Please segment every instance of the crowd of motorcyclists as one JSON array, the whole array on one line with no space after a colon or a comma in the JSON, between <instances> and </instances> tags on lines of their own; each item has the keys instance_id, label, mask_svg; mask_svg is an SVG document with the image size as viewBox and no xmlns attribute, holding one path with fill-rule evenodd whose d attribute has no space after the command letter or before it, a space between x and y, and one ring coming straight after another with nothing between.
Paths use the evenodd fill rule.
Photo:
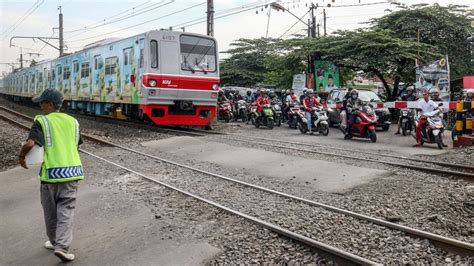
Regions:
<instances>
[{"instance_id":1,"label":"crowd of motorcyclists","mask_svg":"<svg viewBox=\"0 0 474 266\"><path fill-rule=\"evenodd\" d=\"M259 88L254 91L248 89L243 96L238 89L219 90L218 97L219 117L224 119L226 112L231 113L230 117L236 122L240 118L243 122L254 124L257 128L261 125L272 128L282 122L286 122L292 128L299 128L302 133L319 134L327 125L327 116L325 116L326 100L325 94L316 93L311 89L304 89L302 94L298 97L293 90L284 90L278 95L269 89ZM417 101L417 108L411 108L401 109L399 117L396 135L402 130L404 136L408 131L416 133L416 146L420 146L424 143L437 143L440 148L446 146L441 139L441 134L444 129L444 122L440 123L438 117L442 117L442 109L434 102L443 102L437 90L431 93L427 91L422 92L422 99L418 99L414 87L410 85L397 100L412 102ZM342 100L340 128L345 135L345 139L349 139L354 136L368 138L375 142L376 138L375 127L377 120L372 105L359 99L359 92L349 87L347 92ZM469 101L474 99L474 91L468 91L463 100Z\"/></svg>"}]
</instances>

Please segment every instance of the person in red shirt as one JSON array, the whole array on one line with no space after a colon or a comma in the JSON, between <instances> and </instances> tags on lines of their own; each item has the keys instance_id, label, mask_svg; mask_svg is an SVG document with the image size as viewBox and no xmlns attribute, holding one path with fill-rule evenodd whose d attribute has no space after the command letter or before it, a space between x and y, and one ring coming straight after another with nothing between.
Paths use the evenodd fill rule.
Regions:
<instances>
[{"instance_id":1,"label":"person in red shirt","mask_svg":"<svg viewBox=\"0 0 474 266\"><path fill-rule=\"evenodd\" d=\"M314 94L314 90L310 89L306 91L308 96L303 100L303 104L305 111L305 115L307 122L308 132L313 135L312 128L312 116L311 109L317 106L322 106L320 102L317 99Z\"/></svg>"},{"instance_id":2,"label":"person in red shirt","mask_svg":"<svg viewBox=\"0 0 474 266\"><path fill-rule=\"evenodd\" d=\"M262 118L263 106L266 104L270 104L270 101L268 97L268 93L264 90L262 90L261 92L260 90L260 95L257 99L256 101L257 107L257 111L256 109L258 116L259 114L258 120L261 116Z\"/></svg>"}]
</instances>

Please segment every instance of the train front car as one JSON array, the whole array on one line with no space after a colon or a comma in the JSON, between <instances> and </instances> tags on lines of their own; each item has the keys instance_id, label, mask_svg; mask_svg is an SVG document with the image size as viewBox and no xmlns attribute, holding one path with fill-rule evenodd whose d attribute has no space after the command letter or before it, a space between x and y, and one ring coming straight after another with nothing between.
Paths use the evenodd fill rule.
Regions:
<instances>
[{"instance_id":1,"label":"train front car","mask_svg":"<svg viewBox=\"0 0 474 266\"><path fill-rule=\"evenodd\" d=\"M167 31L149 31L146 36L145 62L140 99L140 110L154 123L160 125L178 125L209 126L216 118L216 105L219 80L218 55L216 41L210 37L191 33Z\"/></svg>"}]
</instances>

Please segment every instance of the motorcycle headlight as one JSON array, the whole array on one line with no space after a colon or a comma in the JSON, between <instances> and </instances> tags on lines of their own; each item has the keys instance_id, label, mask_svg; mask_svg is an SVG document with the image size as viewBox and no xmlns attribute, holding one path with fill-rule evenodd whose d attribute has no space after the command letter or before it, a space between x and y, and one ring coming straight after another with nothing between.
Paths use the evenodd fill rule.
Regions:
<instances>
[{"instance_id":1,"label":"motorcycle headlight","mask_svg":"<svg viewBox=\"0 0 474 266\"><path fill-rule=\"evenodd\" d=\"M277 105L274 106L275 110L280 110L280 107Z\"/></svg>"}]
</instances>

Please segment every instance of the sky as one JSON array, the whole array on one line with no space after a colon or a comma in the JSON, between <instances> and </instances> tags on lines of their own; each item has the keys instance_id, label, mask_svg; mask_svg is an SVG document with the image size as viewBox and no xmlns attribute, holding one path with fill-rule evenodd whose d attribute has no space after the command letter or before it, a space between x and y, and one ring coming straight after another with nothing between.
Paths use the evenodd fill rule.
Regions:
<instances>
[{"instance_id":1,"label":"sky","mask_svg":"<svg viewBox=\"0 0 474 266\"><path fill-rule=\"evenodd\" d=\"M64 38L67 48L66 52L73 52L92 42L111 37L121 38L152 30L172 27L179 31L183 25L187 32L206 34L206 0L46 0L0 0L0 64L0 75L5 72L11 70L11 66L3 63L18 62L20 51L24 54L23 58L27 60L33 59L37 61L57 57L58 51L38 40L26 39L14 39L10 47L10 37L15 36L31 36L58 37L58 23L59 5L64 17ZM214 36L218 42L218 48L220 52L227 50L231 42L239 38L281 37L287 38L294 34L306 34L306 25L299 21L288 12L272 10L264 6L272 1L260 0L214 0L215 19ZM306 14L310 3L318 4L315 14L317 22L322 25L323 9L325 10L327 18L326 26L328 34L337 30L350 30L367 26L365 22L397 10L396 6L390 3L396 0L279 0L278 2L296 16L305 21L310 17ZM474 10L474 0L429 0L423 1L401 0L397 2L409 5L421 3L446 5L451 4L467 5ZM50 40L53 45L58 46L58 40ZM324 30L320 27L321 35Z\"/></svg>"}]
</instances>

